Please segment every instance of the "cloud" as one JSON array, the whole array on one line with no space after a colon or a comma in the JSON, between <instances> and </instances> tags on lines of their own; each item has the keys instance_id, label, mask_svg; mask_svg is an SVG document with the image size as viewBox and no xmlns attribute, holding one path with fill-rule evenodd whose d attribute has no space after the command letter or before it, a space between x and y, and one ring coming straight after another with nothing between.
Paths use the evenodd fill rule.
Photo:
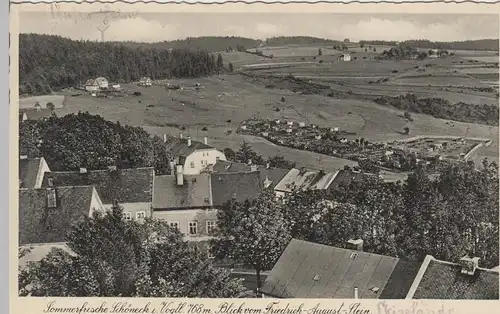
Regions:
<instances>
[{"instance_id":1,"label":"cloud","mask_svg":"<svg viewBox=\"0 0 500 314\"><path fill-rule=\"evenodd\" d=\"M163 23L155 20L148 20L137 17L136 18L120 19L121 20L112 21L109 28L105 34L107 40L126 41L134 41L151 42L175 39L179 25Z\"/></svg>"}]
</instances>

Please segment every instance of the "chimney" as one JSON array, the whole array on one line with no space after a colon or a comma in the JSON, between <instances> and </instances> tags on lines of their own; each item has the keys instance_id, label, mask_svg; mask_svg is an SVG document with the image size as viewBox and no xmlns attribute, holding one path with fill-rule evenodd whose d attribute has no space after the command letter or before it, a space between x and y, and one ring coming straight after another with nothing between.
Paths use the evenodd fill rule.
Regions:
<instances>
[{"instance_id":1,"label":"chimney","mask_svg":"<svg viewBox=\"0 0 500 314\"><path fill-rule=\"evenodd\" d=\"M79 169L79 171L81 174L86 173L87 173L87 168L83 168L83 167Z\"/></svg>"},{"instance_id":2,"label":"chimney","mask_svg":"<svg viewBox=\"0 0 500 314\"><path fill-rule=\"evenodd\" d=\"M182 186L184 182L183 171L183 167L182 165L178 165L177 164L175 173L176 175L176 182L178 186Z\"/></svg>"},{"instance_id":3,"label":"chimney","mask_svg":"<svg viewBox=\"0 0 500 314\"><path fill-rule=\"evenodd\" d=\"M170 167L171 174L172 174L174 173L176 169L175 170L176 163L174 161L170 161L169 163Z\"/></svg>"},{"instance_id":4,"label":"chimney","mask_svg":"<svg viewBox=\"0 0 500 314\"><path fill-rule=\"evenodd\" d=\"M252 164L250 168L251 168L251 172L253 172L257 171L258 168L257 165Z\"/></svg>"},{"instance_id":5,"label":"chimney","mask_svg":"<svg viewBox=\"0 0 500 314\"><path fill-rule=\"evenodd\" d=\"M188 137L187 140L187 144L189 148L192 144L191 137Z\"/></svg>"},{"instance_id":6,"label":"chimney","mask_svg":"<svg viewBox=\"0 0 500 314\"><path fill-rule=\"evenodd\" d=\"M164 143L168 142L167 141L167 135L165 134L164 133L163 138Z\"/></svg>"},{"instance_id":7,"label":"chimney","mask_svg":"<svg viewBox=\"0 0 500 314\"><path fill-rule=\"evenodd\" d=\"M252 160L251 159L247 161L248 166L249 165L252 165Z\"/></svg>"},{"instance_id":8,"label":"chimney","mask_svg":"<svg viewBox=\"0 0 500 314\"><path fill-rule=\"evenodd\" d=\"M183 134L181 132L179 135L180 140L181 139L183 139Z\"/></svg>"},{"instance_id":9,"label":"chimney","mask_svg":"<svg viewBox=\"0 0 500 314\"><path fill-rule=\"evenodd\" d=\"M346 244L346 248L349 249L359 251L363 251L363 242L365 242L361 239L349 239Z\"/></svg>"},{"instance_id":10,"label":"chimney","mask_svg":"<svg viewBox=\"0 0 500 314\"><path fill-rule=\"evenodd\" d=\"M268 163L270 162L266 163L266 169L269 169L270 167L270 163Z\"/></svg>"},{"instance_id":11,"label":"chimney","mask_svg":"<svg viewBox=\"0 0 500 314\"><path fill-rule=\"evenodd\" d=\"M466 257L461 258L459 262L459 263L461 267L461 273L463 274L470 275L474 275L476 270L478 267L479 258L477 257L472 258L468 256L464 256Z\"/></svg>"},{"instance_id":12,"label":"chimney","mask_svg":"<svg viewBox=\"0 0 500 314\"><path fill-rule=\"evenodd\" d=\"M206 137L204 137L204 144L207 145L208 145L208 138Z\"/></svg>"},{"instance_id":13,"label":"chimney","mask_svg":"<svg viewBox=\"0 0 500 314\"><path fill-rule=\"evenodd\" d=\"M354 299L358 299L359 298L358 293L358 288L356 287L354 287Z\"/></svg>"},{"instance_id":14,"label":"chimney","mask_svg":"<svg viewBox=\"0 0 500 314\"><path fill-rule=\"evenodd\" d=\"M272 183L271 179L270 181L267 175L266 178L264 182L264 186L266 189L269 188L269 187Z\"/></svg>"}]
</instances>

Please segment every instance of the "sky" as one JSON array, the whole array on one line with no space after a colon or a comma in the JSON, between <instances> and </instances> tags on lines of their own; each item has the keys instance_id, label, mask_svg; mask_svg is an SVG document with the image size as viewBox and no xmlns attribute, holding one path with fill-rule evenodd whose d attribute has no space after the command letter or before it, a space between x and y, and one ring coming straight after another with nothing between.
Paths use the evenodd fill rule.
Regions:
<instances>
[{"instance_id":1,"label":"sky","mask_svg":"<svg viewBox=\"0 0 500 314\"><path fill-rule=\"evenodd\" d=\"M105 40L118 41L156 42L202 36L238 36L261 39L277 36L309 36L339 40L348 38L352 41L367 40L389 40L426 39L434 41L454 41L493 38L499 38L499 18L497 14L485 15L429 14L407 15L307 13L302 14L284 13L138 13L105 16L101 14L90 15L76 12L57 13L43 12L23 12L20 16L19 26L21 33L34 33L58 35L74 39L100 40L100 33L97 28L105 19L109 27L105 33Z\"/></svg>"}]
</instances>

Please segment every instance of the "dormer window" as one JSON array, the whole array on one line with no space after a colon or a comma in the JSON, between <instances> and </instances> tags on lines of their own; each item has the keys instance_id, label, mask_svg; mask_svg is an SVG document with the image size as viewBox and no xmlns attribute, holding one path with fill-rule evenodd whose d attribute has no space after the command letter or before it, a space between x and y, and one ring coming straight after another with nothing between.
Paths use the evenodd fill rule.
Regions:
<instances>
[{"instance_id":1,"label":"dormer window","mask_svg":"<svg viewBox=\"0 0 500 314\"><path fill-rule=\"evenodd\" d=\"M49 208L53 208L57 207L56 197L56 193L55 189L48 189L47 192L47 205Z\"/></svg>"}]
</instances>

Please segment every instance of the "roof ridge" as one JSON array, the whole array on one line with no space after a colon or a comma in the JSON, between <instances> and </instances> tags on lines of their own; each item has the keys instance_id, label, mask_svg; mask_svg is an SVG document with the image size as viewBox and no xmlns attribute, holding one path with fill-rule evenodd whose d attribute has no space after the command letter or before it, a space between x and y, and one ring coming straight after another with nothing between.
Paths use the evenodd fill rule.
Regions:
<instances>
[{"instance_id":1,"label":"roof ridge","mask_svg":"<svg viewBox=\"0 0 500 314\"><path fill-rule=\"evenodd\" d=\"M419 286L423 277L424 276L431 261L435 261L436 259L431 255L426 255L426 256L420 267L410 288L405 299L413 299L413 297Z\"/></svg>"},{"instance_id":2,"label":"roof ridge","mask_svg":"<svg viewBox=\"0 0 500 314\"><path fill-rule=\"evenodd\" d=\"M144 170L148 169L154 170L154 167L137 167L135 168L118 168L114 171L125 171L140 170ZM61 171L54 171L46 172L50 174L51 173L79 173L79 171L77 170L65 170ZM109 172L109 170L107 169L90 169L92 170L87 170L87 172Z\"/></svg>"}]
</instances>

